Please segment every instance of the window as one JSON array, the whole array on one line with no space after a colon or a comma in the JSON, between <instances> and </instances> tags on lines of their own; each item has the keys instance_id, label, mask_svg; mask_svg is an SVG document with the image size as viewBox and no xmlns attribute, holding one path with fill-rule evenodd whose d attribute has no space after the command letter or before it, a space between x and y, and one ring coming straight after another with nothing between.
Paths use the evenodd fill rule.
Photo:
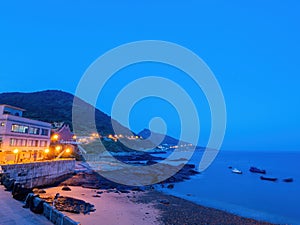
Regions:
<instances>
[{"instance_id":1,"label":"window","mask_svg":"<svg viewBox=\"0 0 300 225\"><path fill-rule=\"evenodd\" d=\"M27 140L26 139L22 139L21 143L21 147L22 145L23 147L27 146Z\"/></svg>"},{"instance_id":2,"label":"window","mask_svg":"<svg viewBox=\"0 0 300 225\"><path fill-rule=\"evenodd\" d=\"M47 145L47 141L40 141L40 147L46 147Z\"/></svg>"},{"instance_id":3,"label":"window","mask_svg":"<svg viewBox=\"0 0 300 225\"><path fill-rule=\"evenodd\" d=\"M28 140L27 142L27 146L30 147L32 146L32 142L34 142L32 140Z\"/></svg>"},{"instance_id":4,"label":"window","mask_svg":"<svg viewBox=\"0 0 300 225\"><path fill-rule=\"evenodd\" d=\"M11 138L10 141L10 146L17 146L17 139L13 138Z\"/></svg>"},{"instance_id":5,"label":"window","mask_svg":"<svg viewBox=\"0 0 300 225\"><path fill-rule=\"evenodd\" d=\"M28 126L21 125L15 124L13 124L11 130L12 132L23 133L28 133Z\"/></svg>"},{"instance_id":6,"label":"window","mask_svg":"<svg viewBox=\"0 0 300 225\"><path fill-rule=\"evenodd\" d=\"M41 135L46 136L48 136L49 132L49 130L47 129L41 129Z\"/></svg>"},{"instance_id":7,"label":"window","mask_svg":"<svg viewBox=\"0 0 300 225\"><path fill-rule=\"evenodd\" d=\"M29 134L39 135L40 131L40 128L30 127L29 130Z\"/></svg>"}]
</instances>

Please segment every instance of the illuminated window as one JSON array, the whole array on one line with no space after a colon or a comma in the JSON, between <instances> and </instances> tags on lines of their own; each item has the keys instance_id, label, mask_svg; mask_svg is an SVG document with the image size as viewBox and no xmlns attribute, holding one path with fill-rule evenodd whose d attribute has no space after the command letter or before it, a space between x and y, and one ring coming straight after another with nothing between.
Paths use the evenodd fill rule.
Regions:
<instances>
[{"instance_id":1,"label":"illuminated window","mask_svg":"<svg viewBox=\"0 0 300 225\"><path fill-rule=\"evenodd\" d=\"M11 138L10 141L10 146L17 146L17 139L13 138Z\"/></svg>"},{"instance_id":2,"label":"illuminated window","mask_svg":"<svg viewBox=\"0 0 300 225\"><path fill-rule=\"evenodd\" d=\"M27 140L26 139L22 139L21 147L22 146L24 147L27 146Z\"/></svg>"},{"instance_id":3,"label":"illuminated window","mask_svg":"<svg viewBox=\"0 0 300 225\"><path fill-rule=\"evenodd\" d=\"M37 140L29 140L28 142L28 146L31 147L38 147L39 141Z\"/></svg>"},{"instance_id":4,"label":"illuminated window","mask_svg":"<svg viewBox=\"0 0 300 225\"><path fill-rule=\"evenodd\" d=\"M4 127L5 125L5 123L3 122L1 122L1 126Z\"/></svg>"},{"instance_id":5,"label":"illuminated window","mask_svg":"<svg viewBox=\"0 0 300 225\"><path fill-rule=\"evenodd\" d=\"M39 135L40 131L40 128L30 127L29 130L29 134Z\"/></svg>"},{"instance_id":6,"label":"illuminated window","mask_svg":"<svg viewBox=\"0 0 300 225\"><path fill-rule=\"evenodd\" d=\"M40 141L40 147L46 147L47 145L47 141Z\"/></svg>"},{"instance_id":7,"label":"illuminated window","mask_svg":"<svg viewBox=\"0 0 300 225\"><path fill-rule=\"evenodd\" d=\"M28 126L21 125L15 124L13 124L11 130L12 132L21 133L28 133Z\"/></svg>"}]
</instances>

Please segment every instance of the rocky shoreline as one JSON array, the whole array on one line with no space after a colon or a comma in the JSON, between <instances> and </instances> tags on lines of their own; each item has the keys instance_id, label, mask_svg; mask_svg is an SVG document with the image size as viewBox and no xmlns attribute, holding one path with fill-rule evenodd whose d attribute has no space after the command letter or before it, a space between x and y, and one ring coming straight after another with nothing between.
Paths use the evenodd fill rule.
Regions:
<instances>
[{"instance_id":1,"label":"rocky shoreline","mask_svg":"<svg viewBox=\"0 0 300 225\"><path fill-rule=\"evenodd\" d=\"M256 220L235 215L224 211L198 205L186 200L156 191L153 186L143 187L133 187L116 184L107 180L96 173L91 171L87 173L79 173L68 179L61 184L62 186L67 185L72 189L72 186L80 186L84 188L95 189L95 195L92 196L99 199L103 193L108 193L112 192L120 195L124 195L133 202L139 204L141 203L155 205L153 206L161 212L159 220L162 224L172 225L193 224L225 224L248 225L270 225L271 223ZM173 182L165 181L162 185L168 188L172 188ZM137 193L141 193L138 195L130 195L130 193ZM174 178L170 178L169 180L173 181ZM59 193L63 196L63 191ZM101 192L97 190L101 188Z\"/></svg>"}]
</instances>

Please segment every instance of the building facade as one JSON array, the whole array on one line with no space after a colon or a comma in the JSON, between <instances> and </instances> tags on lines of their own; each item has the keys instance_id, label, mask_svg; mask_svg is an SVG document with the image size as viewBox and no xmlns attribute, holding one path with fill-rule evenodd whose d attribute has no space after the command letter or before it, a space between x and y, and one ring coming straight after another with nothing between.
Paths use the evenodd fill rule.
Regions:
<instances>
[{"instance_id":1,"label":"building facade","mask_svg":"<svg viewBox=\"0 0 300 225\"><path fill-rule=\"evenodd\" d=\"M19 108L7 105L0 105L0 164L9 163L14 163L27 162L39 160L43 159L45 153L47 153L50 143L51 124L45 122L34 120L28 118L24 118L23 115L24 109Z\"/></svg>"}]
</instances>

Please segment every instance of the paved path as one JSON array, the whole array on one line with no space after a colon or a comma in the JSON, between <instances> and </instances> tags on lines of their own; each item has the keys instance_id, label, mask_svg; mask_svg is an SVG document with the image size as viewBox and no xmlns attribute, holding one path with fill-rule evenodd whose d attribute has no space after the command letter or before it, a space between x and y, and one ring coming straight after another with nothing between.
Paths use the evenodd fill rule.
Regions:
<instances>
[{"instance_id":1,"label":"paved path","mask_svg":"<svg viewBox=\"0 0 300 225\"><path fill-rule=\"evenodd\" d=\"M21 207L25 204L12 198L12 196L10 192L4 191L4 187L0 184L0 225L54 225L46 219L46 218L41 215L39 215L35 214L28 209L23 208Z\"/></svg>"}]
</instances>

